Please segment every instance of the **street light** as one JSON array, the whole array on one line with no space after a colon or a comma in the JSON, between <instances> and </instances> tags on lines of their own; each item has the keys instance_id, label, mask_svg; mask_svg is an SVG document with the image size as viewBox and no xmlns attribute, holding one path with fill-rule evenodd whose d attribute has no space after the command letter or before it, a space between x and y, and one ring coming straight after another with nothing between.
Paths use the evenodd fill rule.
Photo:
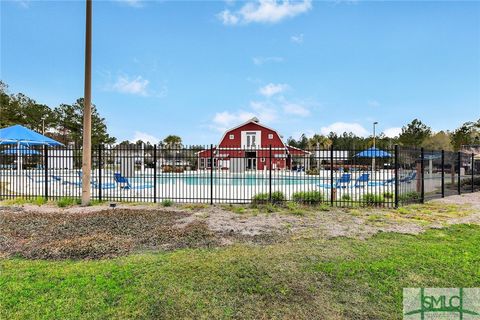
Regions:
<instances>
[{"instance_id":1,"label":"street light","mask_svg":"<svg viewBox=\"0 0 480 320\"><path fill-rule=\"evenodd\" d=\"M376 150L375 151L376 144L376 140L375 142L376 137L375 128L378 123L376 120L374 123L373 121L373 148L372 165L372 172L374 175L375 169L375 164Z\"/></svg>"}]
</instances>

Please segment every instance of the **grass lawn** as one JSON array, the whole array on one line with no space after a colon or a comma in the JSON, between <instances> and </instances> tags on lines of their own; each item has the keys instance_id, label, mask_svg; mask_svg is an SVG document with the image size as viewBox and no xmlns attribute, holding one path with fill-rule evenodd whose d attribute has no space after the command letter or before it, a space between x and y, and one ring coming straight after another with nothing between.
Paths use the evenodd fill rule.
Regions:
<instances>
[{"instance_id":1,"label":"grass lawn","mask_svg":"<svg viewBox=\"0 0 480 320\"><path fill-rule=\"evenodd\" d=\"M330 239L304 238L268 245L238 244L226 247L203 249L185 249L160 253L142 253L106 260L51 261L10 258L0 260L0 319L42 319L171 318L224 318L383 319L402 318L402 287L480 287L480 227L476 225L457 225L442 229L430 230L417 236L388 233L383 233L366 240L339 238Z\"/></svg>"}]
</instances>

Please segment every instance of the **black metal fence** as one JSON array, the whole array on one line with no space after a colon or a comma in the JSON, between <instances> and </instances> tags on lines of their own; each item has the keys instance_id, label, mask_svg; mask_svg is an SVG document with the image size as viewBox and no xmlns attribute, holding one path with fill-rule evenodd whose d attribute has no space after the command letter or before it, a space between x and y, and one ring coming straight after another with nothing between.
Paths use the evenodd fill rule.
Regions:
<instances>
[{"instance_id":1,"label":"black metal fence","mask_svg":"<svg viewBox=\"0 0 480 320\"><path fill-rule=\"evenodd\" d=\"M368 205L394 207L407 203L418 202L450 195L478 191L480 187L480 160L473 154L396 147L381 151L322 149L301 149L268 146L253 148L216 147L212 146L198 147L120 146L109 148L101 146L92 149L92 180L91 185L92 199L102 201L159 202L167 199L177 202L228 203L261 203L290 201L337 206L364 206ZM80 198L82 185L82 150L68 148L2 146L0 148L0 199L41 197L47 199Z\"/></svg>"}]
</instances>

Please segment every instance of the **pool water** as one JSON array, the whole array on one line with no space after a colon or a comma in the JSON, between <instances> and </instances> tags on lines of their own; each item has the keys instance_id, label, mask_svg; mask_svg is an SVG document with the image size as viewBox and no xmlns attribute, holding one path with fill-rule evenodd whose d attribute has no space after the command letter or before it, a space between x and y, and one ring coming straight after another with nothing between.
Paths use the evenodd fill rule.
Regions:
<instances>
[{"instance_id":1,"label":"pool water","mask_svg":"<svg viewBox=\"0 0 480 320\"><path fill-rule=\"evenodd\" d=\"M249 186L269 185L269 176L255 176L252 175L248 176L213 176L213 184L216 185ZM325 177L313 176L312 177L306 176L286 176L280 177L276 176L272 176L272 185L314 185L322 183L329 182L329 179ZM200 186L205 185L211 185L211 180L210 176L161 176L157 178L157 184L163 185L165 184L174 185L180 182L186 185ZM136 177L138 178L131 179L137 183L152 183L154 178L148 178Z\"/></svg>"}]
</instances>

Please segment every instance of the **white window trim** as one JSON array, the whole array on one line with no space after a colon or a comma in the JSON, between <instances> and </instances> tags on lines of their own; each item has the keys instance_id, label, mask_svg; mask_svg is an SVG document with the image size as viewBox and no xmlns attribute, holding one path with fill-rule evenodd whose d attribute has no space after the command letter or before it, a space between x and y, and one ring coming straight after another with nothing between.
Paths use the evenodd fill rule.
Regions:
<instances>
[{"instance_id":1,"label":"white window trim","mask_svg":"<svg viewBox=\"0 0 480 320\"><path fill-rule=\"evenodd\" d=\"M241 146L242 148L245 147L249 148L251 146L248 146L247 141L247 135L251 135L255 134L255 148L259 148L262 144L261 137L261 131L259 130L249 130L247 131L242 131L241 134Z\"/></svg>"}]
</instances>

